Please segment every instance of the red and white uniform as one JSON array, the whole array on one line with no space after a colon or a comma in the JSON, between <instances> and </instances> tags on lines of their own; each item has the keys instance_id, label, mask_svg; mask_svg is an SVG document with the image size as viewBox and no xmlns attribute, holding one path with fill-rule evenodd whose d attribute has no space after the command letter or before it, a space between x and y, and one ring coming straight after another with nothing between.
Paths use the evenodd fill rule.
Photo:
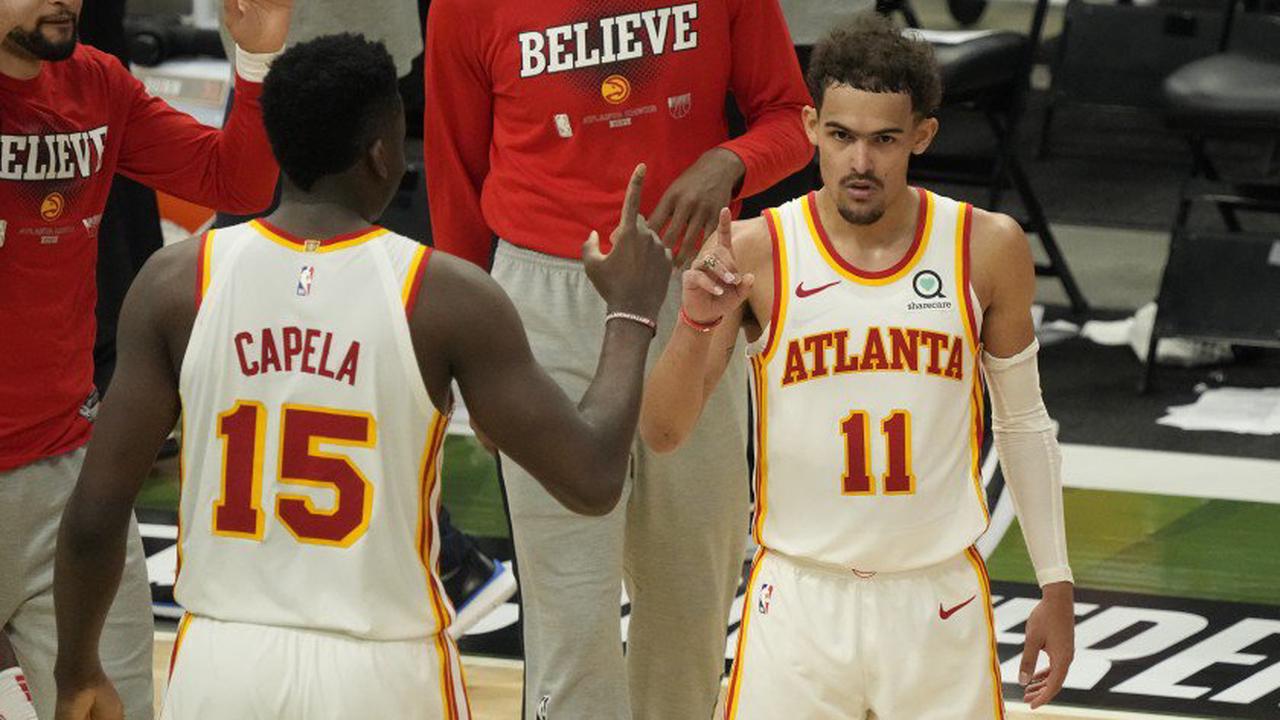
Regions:
<instances>
[{"instance_id":1,"label":"red and white uniform","mask_svg":"<svg viewBox=\"0 0 1280 720\"><path fill-rule=\"evenodd\" d=\"M302 662L302 687L326 688L323 716L467 717L457 650L445 631L453 616L437 572L440 460L447 415L434 407L421 378L407 323L431 252L427 247L379 228L320 241L295 238L261 220L210 233L201 240L198 309L179 380L183 409L182 487L176 599L187 609L174 669L175 717L242 717L245 706L264 717L308 717L308 706L245 700L228 687L218 689L230 705L202 708L208 697L190 694L211 667L224 667L240 640L264 648L256 651L276 662ZM377 692L352 680L365 672L385 673L382 663L400 667ZM330 647L337 653L348 646L365 648L343 659L309 664L316 647ZM372 713L371 695L386 695L387 713ZM357 703L354 715L337 712L346 698Z\"/></svg>"},{"instance_id":2,"label":"red and white uniform","mask_svg":"<svg viewBox=\"0 0 1280 720\"><path fill-rule=\"evenodd\" d=\"M37 78L19 80L0 74L0 348L0 472L74 450L87 442L92 424L79 411L94 390L92 352L95 336L97 231L115 172L189 201L232 212L257 212L270 203L278 172L261 119L259 84L237 79L237 104L223 131L208 128L150 95L116 58L81 44L68 61L43 63Z\"/></svg>"},{"instance_id":3,"label":"red and white uniform","mask_svg":"<svg viewBox=\"0 0 1280 720\"><path fill-rule=\"evenodd\" d=\"M755 540L763 547L751 575L726 717L733 719L778 717L801 698L817 698L804 717L862 717L868 710L881 718L987 718L1003 716L988 587L983 561L971 544L985 531L988 519L979 466L983 417L979 348L981 309L970 285L968 244L972 207L920 189L916 236L897 265L880 272L863 271L842 259L823 229L813 193L765 213L773 243L775 298L771 318L752 359L757 428Z\"/></svg>"}]
</instances>

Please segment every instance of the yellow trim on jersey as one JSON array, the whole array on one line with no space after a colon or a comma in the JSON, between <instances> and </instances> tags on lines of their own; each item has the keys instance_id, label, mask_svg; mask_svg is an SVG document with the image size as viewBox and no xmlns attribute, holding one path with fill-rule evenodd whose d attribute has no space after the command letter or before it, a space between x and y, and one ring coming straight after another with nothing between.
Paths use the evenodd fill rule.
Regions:
<instances>
[{"instance_id":1,"label":"yellow trim on jersey","mask_svg":"<svg viewBox=\"0 0 1280 720\"><path fill-rule=\"evenodd\" d=\"M417 277L419 268L427 252L427 248L425 245L420 247L415 251L410 263L404 280L402 285L401 302L408 310L413 310L407 307L408 302L414 287L414 282Z\"/></svg>"},{"instance_id":2,"label":"yellow trim on jersey","mask_svg":"<svg viewBox=\"0 0 1280 720\"><path fill-rule=\"evenodd\" d=\"M745 659L746 641L752 607L752 602L760 569L763 564L765 551L762 546L757 552L748 579L742 607L742 618L740 622L739 634L729 686L726 693L725 720L735 720L739 704Z\"/></svg>"},{"instance_id":3,"label":"yellow trim on jersey","mask_svg":"<svg viewBox=\"0 0 1280 720\"><path fill-rule=\"evenodd\" d=\"M310 496L276 491L274 512L275 516L297 541L302 543L346 548L351 546L364 535L370 522L374 490L374 486L349 456L339 453L323 452L318 449L320 445L373 448L377 441L377 423L375 417L367 412L341 410L324 407L286 403L281 406L280 435L277 462L277 479L280 485L298 485L333 490L335 497L333 509L323 512L317 511ZM341 540L337 541L301 535L281 514L281 502L289 500L300 501L307 512L315 516L327 517L335 515L342 506L343 500L336 484L330 481L296 477L285 477L283 470L283 458L286 440L289 410L296 410L320 414L362 418L366 420L366 439L362 441L315 434L308 436L308 456L337 460L345 463L364 484L363 504L360 524L354 528Z\"/></svg>"},{"instance_id":4,"label":"yellow trim on jersey","mask_svg":"<svg viewBox=\"0 0 1280 720\"><path fill-rule=\"evenodd\" d=\"M441 597L443 592L431 563L432 549L432 537L426 533L432 516L431 502L438 481L439 459L442 450L445 431L449 417L436 411L429 427L420 467L419 516L417 543L420 560L424 567L428 598L437 626L434 643L439 663L439 678L443 717L452 720L460 717L454 685L452 681L451 642L447 630L451 620ZM464 688L464 699L469 707Z\"/></svg>"},{"instance_id":5,"label":"yellow trim on jersey","mask_svg":"<svg viewBox=\"0 0 1280 720\"><path fill-rule=\"evenodd\" d=\"M982 481L981 462L981 447L984 417L984 405L979 363L975 357L972 372L972 387L970 395L971 428L969 441L971 454L970 473L975 492L976 498L981 510L985 525L989 525L990 518L985 491Z\"/></svg>"},{"instance_id":6,"label":"yellow trim on jersey","mask_svg":"<svg viewBox=\"0 0 1280 720\"><path fill-rule=\"evenodd\" d=\"M771 316L767 328L762 328L770 334L766 339L766 345L760 354L767 364L776 353L782 342L781 337L785 326L790 293L789 274L789 267L787 255L787 239L779 211L774 207L763 212L766 222L770 229L771 254L772 262L776 264L772 276L775 280L774 297L770 305Z\"/></svg>"},{"instance_id":7,"label":"yellow trim on jersey","mask_svg":"<svg viewBox=\"0 0 1280 720\"><path fill-rule=\"evenodd\" d=\"M994 711L993 716L994 720L1004 720L1005 716L1002 694L1002 684L998 654L989 578L984 562L976 547L968 547L964 554L977 575L982 596L983 610L987 628L987 644L991 659L992 679L992 692Z\"/></svg>"},{"instance_id":8,"label":"yellow trim on jersey","mask_svg":"<svg viewBox=\"0 0 1280 720\"><path fill-rule=\"evenodd\" d=\"M898 281L913 269L924 255L930 241L935 207L935 201L932 192L926 191L922 194L926 205L924 223L919 243L915 245L915 252L907 263L899 270L892 275L882 278L869 278L849 272L838 260L831 255L821 237L808 201L802 201L801 205L812 242L828 265L844 278L861 285L870 286L882 286Z\"/></svg>"},{"instance_id":9,"label":"yellow trim on jersey","mask_svg":"<svg viewBox=\"0 0 1280 720\"><path fill-rule=\"evenodd\" d=\"M383 228L378 228L357 237L326 245L319 245L312 250L291 241L270 230L261 222L255 220L250 223L254 229L264 237L281 246L297 252L307 252L326 253L348 248L359 245L384 235L390 232Z\"/></svg>"},{"instance_id":10,"label":"yellow trim on jersey","mask_svg":"<svg viewBox=\"0 0 1280 720\"><path fill-rule=\"evenodd\" d=\"M768 379L767 362L759 356L751 357L755 390L756 412L756 452L755 515L753 526L753 538L758 545L763 545L763 531L768 509L767 501L768 497L767 483L768 471L768 441L767 424L768 416L767 385Z\"/></svg>"},{"instance_id":11,"label":"yellow trim on jersey","mask_svg":"<svg viewBox=\"0 0 1280 720\"><path fill-rule=\"evenodd\" d=\"M193 616L190 612L185 612L180 621L177 629L170 660L168 677L171 681L183 642Z\"/></svg>"},{"instance_id":12,"label":"yellow trim on jersey","mask_svg":"<svg viewBox=\"0 0 1280 720\"><path fill-rule=\"evenodd\" d=\"M208 289L211 282L212 248L214 238L217 231L211 229L206 234L202 241L204 244L203 250L200 254L202 260L200 269L201 275L201 290L200 297L202 306L207 296Z\"/></svg>"},{"instance_id":13,"label":"yellow trim on jersey","mask_svg":"<svg viewBox=\"0 0 1280 720\"><path fill-rule=\"evenodd\" d=\"M973 355L977 356L980 340L977 328L970 323L971 314L970 280L965 270L965 262L966 250L965 246L966 222L967 215L971 220L971 216L967 211L967 203L958 203L957 208L957 219L955 225L955 280L960 285L955 292L962 325L965 329L969 352ZM976 313L972 313L972 317L976 320Z\"/></svg>"},{"instance_id":14,"label":"yellow trim on jersey","mask_svg":"<svg viewBox=\"0 0 1280 720\"><path fill-rule=\"evenodd\" d=\"M260 541L264 533L264 523L261 501L263 489L261 459L264 455L266 427L268 417L266 407L260 402L237 399L231 409L218 415L215 424L215 429L222 445L222 459L219 476L220 496L213 506L211 516L211 530L213 535ZM254 425L255 432L253 453L251 457L252 469L252 477L250 493L250 506L255 516L255 529L253 533L246 533L228 530L220 530L218 523L218 510L227 505L227 459L231 438L221 431L222 420L235 415L244 407L252 407L256 410Z\"/></svg>"},{"instance_id":15,"label":"yellow trim on jersey","mask_svg":"<svg viewBox=\"0 0 1280 720\"><path fill-rule=\"evenodd\" d=\"M185 486L186 440L188 436L186 426L186 411L187 404L180 396L180 407L184 408L180 413L179 427L181 433L179 439L180 446L178 460L179 509L176 526L177 534L176 550L177 554L174 584L175 588L181 576L183 561L183 544L182 499Z\"/></svg>"}]
</instances>

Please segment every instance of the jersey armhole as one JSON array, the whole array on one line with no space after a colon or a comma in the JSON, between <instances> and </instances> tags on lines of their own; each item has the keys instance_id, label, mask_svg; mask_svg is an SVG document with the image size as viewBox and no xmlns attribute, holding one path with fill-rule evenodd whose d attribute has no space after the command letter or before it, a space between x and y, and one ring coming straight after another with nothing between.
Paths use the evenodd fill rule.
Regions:
<instances>
[{"instance_id":1,"label":"jersey armhole","mask_svg":"<svg viewBox=\"0 0 1280 720\"><path fill-rule=\"evenodd\" d=\"M431 247L422 245L414 254L410 262L409 268L406 274L402 291L402 296L407 318L411 318L421 290L423 279L433 251Z\"/></svg>"},{"instance_id":2,"label":"jersey armhole","mask_svg":"<svg viewBox=\"0 0 1280 720\"><path fill-rule=\"evenodd\" d=\"M763 323L761 318L756 318L756 322L761 325L762 334L752 346L763 359L767 361L775 351L784 316L787 296L787 279L786 256L777 208L767 210L763 213L770 236L773 280L774 289L769 319Z\"/></svg>"},{"instance_id":3,"label":"jersey armhole","mask_svg":"<svg viewBox=\"0 0 1280 720\"><path fill-rule=\"evenodd\" d=\"M197 255L195 298L195 311L199 311L210 284L212 259L211 254L211 244L216 231L208 230L199 240L200 245Z\"/></svg>"}]
</instances>

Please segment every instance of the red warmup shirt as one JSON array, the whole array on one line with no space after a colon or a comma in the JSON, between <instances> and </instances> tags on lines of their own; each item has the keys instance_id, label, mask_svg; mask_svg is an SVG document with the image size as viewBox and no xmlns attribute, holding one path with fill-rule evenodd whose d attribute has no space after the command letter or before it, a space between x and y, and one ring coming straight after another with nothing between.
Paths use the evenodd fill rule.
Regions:
<instances>
[{"instance_id":1,"label":"red warmup shirt","mask_svg":"<svg viewBox=\"0 0 1280 720\"><path fill-rule=\"evenodd\" d=\"M592 228L606 235L616 224L628 178L637 162L648 163L642 212L649 215L668 186L704 152L719 145L736 153L747 167L739 197L755 194L802 167L814 153L802 128L801 111L810 101L778 0L594 0L434 0L427 25L425 152L430 212L436 247L487 267L494 234L521 247L575 259ZM725 98L731 91L749 125L745 135L728 141Z\"/></svg>"},{"instance_id":2,"label":"red warmup shirt","mask_svg":"<svg viewBox=\"0 0 1280 720\"><path fill-rule=\"evenodd\" d=\"M79 411L92 392L95 327L97 231L115 172L181 198L221 210L244 213L258 212L270 203L279 173L262 124L259 100L262 85L237 80L235 109L222 132L211 129L153 97L114 57L82 44L68 61L45 63L36 79L24 81L0 75L0 472L72 450L88 440L91 425Z\"/></svg>"}]
</instances>

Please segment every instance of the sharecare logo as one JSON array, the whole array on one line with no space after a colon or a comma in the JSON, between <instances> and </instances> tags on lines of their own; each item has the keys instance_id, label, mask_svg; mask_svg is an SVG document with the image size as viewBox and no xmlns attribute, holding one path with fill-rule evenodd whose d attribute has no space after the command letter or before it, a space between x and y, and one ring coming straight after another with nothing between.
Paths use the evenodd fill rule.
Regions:
<instances>
[{"instance_id":1,"label":"sharecare logo","mask_svg":"<svg viewBox=\"0 0 1280 720\"><path fill-rule=\"evenodd\" d=\"M602 18L593 22L580 22L551 27L544 30L520 32L518 36L521 52L521 77L526 78L609 64L669 52L679 52L696 48L698 44L698 33L694 27L699 5L695 2Z\"/></svg>"}]
</instances>

